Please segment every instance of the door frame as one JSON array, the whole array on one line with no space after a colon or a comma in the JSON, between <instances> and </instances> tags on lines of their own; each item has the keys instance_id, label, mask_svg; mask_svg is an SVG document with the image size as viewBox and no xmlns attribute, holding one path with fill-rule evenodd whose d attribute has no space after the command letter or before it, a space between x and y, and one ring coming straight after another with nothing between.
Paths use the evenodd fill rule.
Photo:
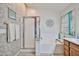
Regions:
<instances>
[{"instance_id":1,"label":"door frame","mask_svg":"<svg viewBox=\"0 0 79 59\"><path fill-rule=\"evenodd\" d=\"M37 30L36 32L37 26L36 28L37 22L36 23L38 17L39 19L39 27L40 25L40 16L24 16L23 19L23 40L22 44L23 42L22 46L23 44L23 49L27 49L29 48L25 48L25 25L24 21L25 23L25 18L34 18L34 23L35 29L34 33L35 31L34 35L35 41L36 41ZM40 36L40 26L39 28L39 38ZM30 49L32 49L31 47ZM34 44L35 44L35 43L34 42ZM35 46L35 48L36 48L36 47Z\"/></svg>"}]
</instances>

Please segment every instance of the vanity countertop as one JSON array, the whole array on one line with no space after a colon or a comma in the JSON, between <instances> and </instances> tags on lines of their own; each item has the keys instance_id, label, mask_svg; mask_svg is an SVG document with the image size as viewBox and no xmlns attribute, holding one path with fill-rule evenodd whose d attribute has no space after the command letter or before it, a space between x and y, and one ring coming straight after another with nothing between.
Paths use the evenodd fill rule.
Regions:
<instances>
[{"instance_id":1,"label":"vanity countertop","mask_svg":"<svg viewBox=\"0 0 79 59\"><path fill-rule=\"evenodd\" d=\"M73 43L79 45L79 39L73 38L64 38L64 39Z\"/></svg>"}]
</instances>

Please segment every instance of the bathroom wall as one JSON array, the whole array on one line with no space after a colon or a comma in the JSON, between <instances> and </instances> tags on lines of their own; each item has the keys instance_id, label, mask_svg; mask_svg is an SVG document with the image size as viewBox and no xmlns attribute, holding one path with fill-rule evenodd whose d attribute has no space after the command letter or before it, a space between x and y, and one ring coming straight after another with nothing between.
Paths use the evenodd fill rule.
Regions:
<instances>
[{"instance_id":1,"label":"bathroom wall","mask_svg":"<svg viewBox=\"0 0 79 59\"><path fill-rule=\"evenodd\" d=\"M40 44L38 48L41 48L37 50L40 50L40 53L49 53L47 54L53 53L56 45L56 42L55 42L58 37L59 29L59 20L60 22L59 17L59 12L55 12L52 10L43 8L41 9L42 8L36 9L32 8L34 9L28 10L32 12L28 13L27 12L27 16L40 16L40 31L41 35L40 33L41 36L40 40ZM54 23L52 27L47 27L46 25L46 21L50 19L53 20L53 24Z\"/></svg>"},{"instance_id":2,"label":"bathroom wall","mask_svg":"<svg viewBox=\"0 0 79 59\"><path fill-rule=\"evenodd\" d=\"M26 13L24 12L26 12L26 8L24 4L20 3L19 4L13 3L8 4L10 3L0 3L0 24L3 24L1 25L0 26L2 26L5 30L6 26L2 23L6 22L5 23L13 22L14 23L19 23L21 26L20 32L21 30L20 34L21 32L20 39L17 40L12 42L7 42L7 37L5 32L1 34L0 32L0 55L3 56L8 56L12 55L12 56L16 54L20 49L21 45L21 40L23 39L22 32L22 23L23 17ZM16 20L15 20L8 18L8 8L9 8L15 11L16 13Z\"/></svg>"},{"instance_id":3,"label":"bathroom wall","mask_svg":"<svg viewBox=\"0 0 79 59\"><path fill-rule=\"evenodd\" d=\"M48 54L53 53L56 45L56 42L55 42L58 37L59 29L59 16L58 12L53 12L53 10L45 9L40 9L39 11L38 9L38 13L40 16L40 29L41 33L40 46L40 53L47 53ZM53 20L53 26L51 27L47 27L46 22L46 21L50 19Z\"/></svg>"},{"instance_id":4,"label":"bathroom wall","mask_svg":"<svg viewBox=\"0 0 79 59\"><path fill-rule=\"evenodd\" d=\"M79 23L78 24L79 20L79 5L78 7L79 4L77 3L73 3L71 4L70 4L66 7L64 9L61 13L60 11L60 16L62 16L66 14L67 13L72 10L73 12L73 16L74 24L73 24L75 32L75 36L76 38L78 34L79 36L79 25L78 27Z\"/></svg>"}]
</instances>

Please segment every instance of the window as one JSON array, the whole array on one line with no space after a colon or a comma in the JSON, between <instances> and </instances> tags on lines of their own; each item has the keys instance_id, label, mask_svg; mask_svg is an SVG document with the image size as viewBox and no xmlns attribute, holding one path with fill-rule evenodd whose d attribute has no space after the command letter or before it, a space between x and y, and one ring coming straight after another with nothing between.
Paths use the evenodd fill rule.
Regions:
<instances>
[{"instance_id":1,"label":"window","mask_svg":"<svg viewBox=\"0 0 79 59\"><path fill-rule=\"evenodd\" d=\"M74 30L75 32L74 23L75 25L73 17L73 11L69 11L69 12L62 16L62 20L61 24L62 22L61 27L62 27L61 30L62 34L66 36L66 35L73 36L75 35Z\"/></svg>"},{"instance_id":2,"label":"window","mask_svg":"<svg viewBox=\"0 0 79 59\"><path fill-rule=\"evenodd\" d=\"M69 35L74 35L73 32L73 24L72 15L72 11L71 11L67 13L68 15L68 27Z\"/></svg>"}]
</instances>

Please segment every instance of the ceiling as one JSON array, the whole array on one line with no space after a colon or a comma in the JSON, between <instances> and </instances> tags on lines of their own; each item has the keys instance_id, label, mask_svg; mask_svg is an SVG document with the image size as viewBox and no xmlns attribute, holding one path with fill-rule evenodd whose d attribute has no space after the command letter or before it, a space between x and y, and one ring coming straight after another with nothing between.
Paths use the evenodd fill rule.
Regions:
<instances>
[{"instance_id":1,"label":"ceiling","mask_svg":"<svg viewBox=\"0 0 79 59\"><path fill-rule=\"evenodd\" d=\"M56 11L60 12L61 11L71 3L28 3L27 5L32 8L39 9L43 9L55 11L58 12Z\"/></svg>"}]
</instances>

